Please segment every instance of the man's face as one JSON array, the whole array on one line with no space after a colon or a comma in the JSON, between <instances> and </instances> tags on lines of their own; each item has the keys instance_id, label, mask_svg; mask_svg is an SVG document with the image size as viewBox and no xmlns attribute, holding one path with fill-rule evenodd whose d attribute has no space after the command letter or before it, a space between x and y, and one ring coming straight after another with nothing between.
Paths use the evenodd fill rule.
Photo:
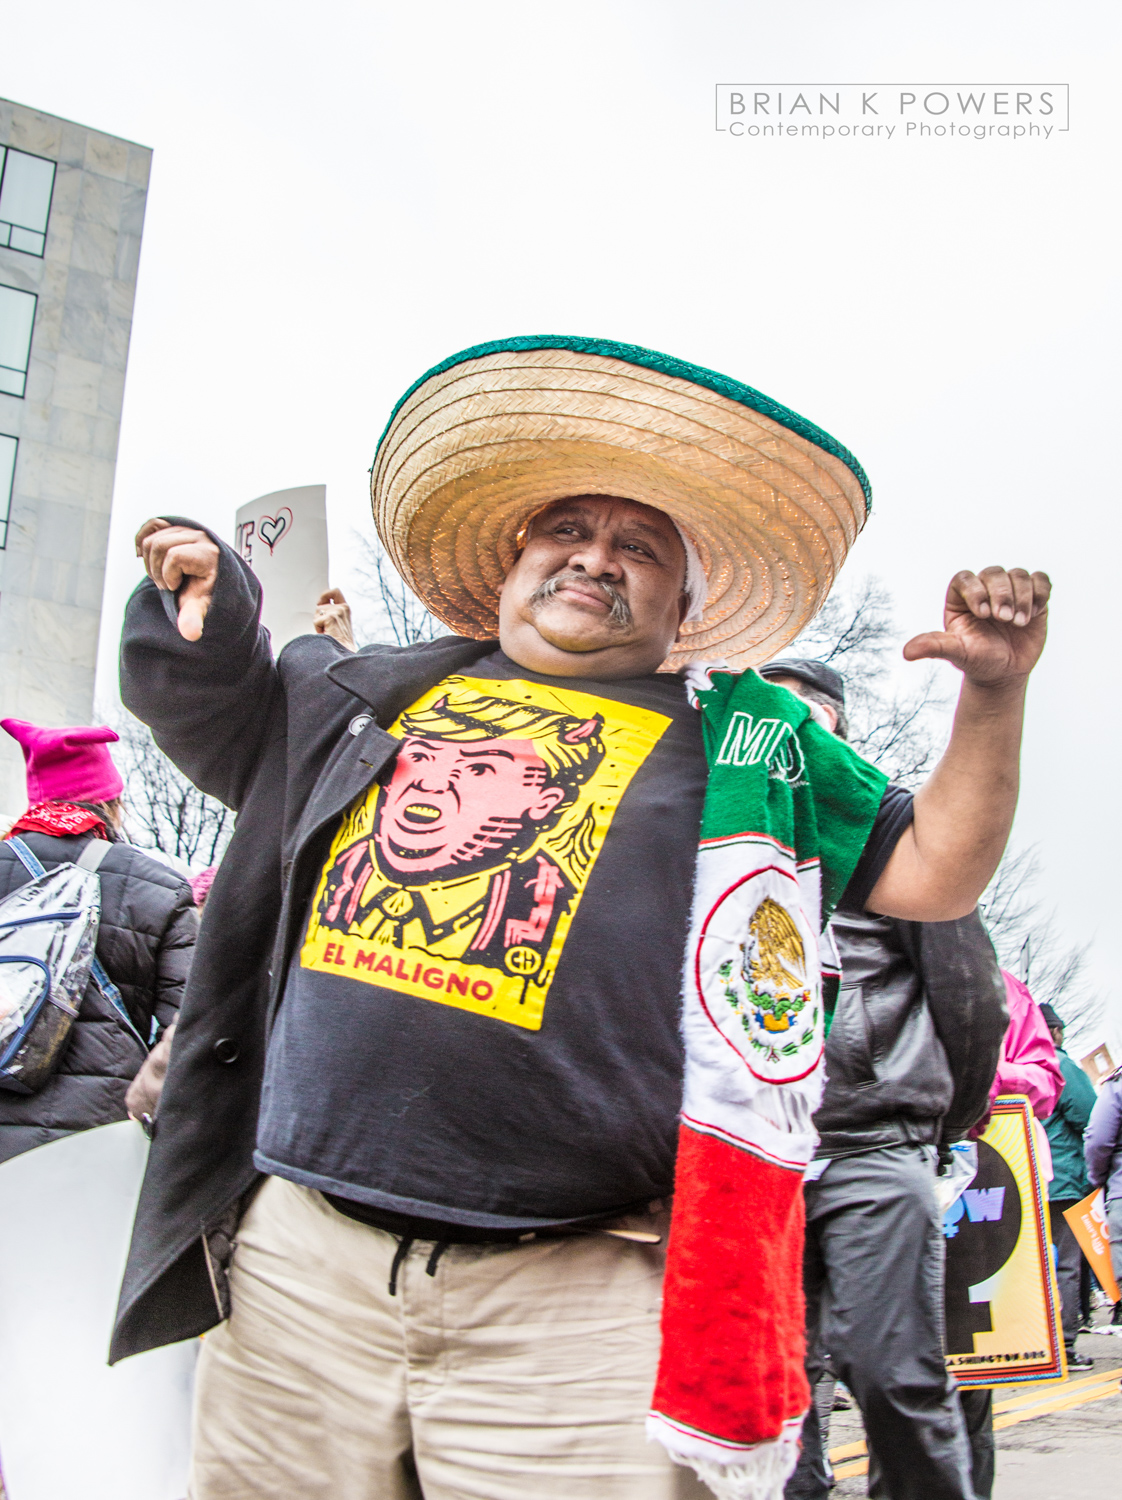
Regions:
<instances>
[{"instance_id":1,"label":"man's face","mask_svg":"<svg viewBox=\"0 0 1122 1500\"><path fill-rule=\"evenodd\" d=\"M1050 1032L1055 1047L1059 1050L1063 1048L1064 1034L1064 1029L1061 1027L1051 1027Z\"/></svg>"},{"instance_id":2,"label":"man's face","mask_svg":"<svg viewBox=\"0 0 1122 1500\"><path fill-rule=\"evenodd\" d=\"M565 796L561 788L546 785L549 769L536 753L532 741L500 739L458 743L433 738L409 737L404 741L382 803L374 836L383 868L403 878L432 875L438 871L467 874L467 866L498 863L508 846L529 822L537 824L548 818Z\"/></svg>"},{"instance_id":3,"label":"man's face","mask_svg":"<svg viewBox=\"0 0 1122 1500\"><path fill-rule=\"evenodd\" d=\"M689 605L684 586L686 553L673 522L663 512L636 502L609 497L584 496L555 502L534 519L523 552L503 583L500 608L500 639L504 651L518 664L548 675L620 678L654 672L669 653Z\"/></svg>"},{"instance_id":4,"label":"man's face","mask_svg":"<svg viewBox=\"0 0 1122 1500\"><path fill-rule=\"evenodd\" d=\"M783 674L770 675L765 679L772 684L786 688L797 696L807 702L812 717L832 734L837 734L838 714L832 704L822 704L810 701L806 694L806 684L799 678Z\"/></svg>"}]
</instances>

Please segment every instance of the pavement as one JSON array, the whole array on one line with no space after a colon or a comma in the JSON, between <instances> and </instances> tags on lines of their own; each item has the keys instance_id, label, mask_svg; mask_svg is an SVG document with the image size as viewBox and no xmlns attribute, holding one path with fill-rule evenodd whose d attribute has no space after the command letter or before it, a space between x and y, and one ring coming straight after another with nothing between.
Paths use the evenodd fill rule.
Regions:
<instances>
[{"instance_id":1,"label":"pavement","mask_svg":"<svg viewBox=\"0 0 1122 1500\"><path fill-rule=\"evenodd\" d=\"M1010 1387L995 1393L996 1479L993 1500L1075 1500L1079 1496L1122 1494L1122 1336L1101 1334L1079 1336L1076 1350L1094 1360L1093 1369L1075 1371L1067 1381ZM831 1500L854 1500L866 1494L867 1459L861 1456L864 1435L857 1407L832 1416L830 1432L831 1458L837 1479ZM1096 1313L1095 1324L1104 1325L1109 1312Z\"/></svg>"}]
</instances>

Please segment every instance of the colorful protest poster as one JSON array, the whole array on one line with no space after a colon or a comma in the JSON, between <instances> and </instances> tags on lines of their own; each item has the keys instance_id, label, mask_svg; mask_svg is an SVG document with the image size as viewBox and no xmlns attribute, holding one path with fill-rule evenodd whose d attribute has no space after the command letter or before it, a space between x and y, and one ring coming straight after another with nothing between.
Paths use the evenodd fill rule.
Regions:
<instances>
[{"instance_id":1,"label":"colorful protest poster","mask_svg":"<svg viewBox=\"0 0 1122 1500\"><path fill-rule=\"evenodd\" d=\"M326 517L326 485L312 485L270 493L239 508L236 514L236 548L260 580L263 591L262 620L271 633L274 655L294 636L312 633L314 608L318 597L328 589L328 537Z\"/></svg>"},{"instance_id":2,"label":"colorful protest poster","mask_svg":"<svg viewBox=\"0 0 1122 1500\"><path fill-rule=\"evenodd\" d=\"M1104 1189L1098 1188L1083 1200L1064 1212L1064 1217L1068 1223L1103 1290L1113 1303L1118 1303L1121 1295L1113 1272Z\"/></svg>"},{"instance_id":3,"label":"colorful protest poster","mask_svg":"<svg viewBox=\"0 0 1122 1500\"><path fill-rule=\"evenodd\" d=\"M1036 1154L1031 1107L1023 1096L1000 1096L995 1102L989 1126L978 1144L978 1171L970 1186L945 1213L947 1363L960 1386L985 1387L1064 1376L1065 1366L1059 1307L1048 1228L1047 1203Z\"/></svg>"}]
</instances>

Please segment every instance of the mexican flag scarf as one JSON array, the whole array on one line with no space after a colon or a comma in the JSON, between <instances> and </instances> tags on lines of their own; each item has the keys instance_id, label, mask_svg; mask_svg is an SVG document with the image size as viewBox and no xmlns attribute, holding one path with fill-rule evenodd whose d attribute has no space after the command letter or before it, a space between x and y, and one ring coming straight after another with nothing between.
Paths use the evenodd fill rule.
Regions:
<instances>
[{"instance_id":1,"label":"mexican flag scarf","mask_svg":"<svg viewBox=\"0 0 1122 1500\"><path fill-rule=\"evenodd\" d=\"M691 696L701 711L709 770L684 979L685 1082L664 1300L660 1368L647 1430L679 1461L693 1466L720 1500L778 1500L797 1458L801 1425L810 1397L804 1373L802 1262L804 1224L801 1180L817 1141L812 1122L823 1084L824 1018L819 935L858 863L888 779L814 721L803 700L749 672L693 667L688 674Z\"/></svg>"}]
</instances>

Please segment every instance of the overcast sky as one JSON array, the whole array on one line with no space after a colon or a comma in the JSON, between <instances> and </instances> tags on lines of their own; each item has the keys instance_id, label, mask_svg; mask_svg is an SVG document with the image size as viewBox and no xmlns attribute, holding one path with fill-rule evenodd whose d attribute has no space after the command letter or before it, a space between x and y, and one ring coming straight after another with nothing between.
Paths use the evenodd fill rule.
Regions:
<instances>
[{"instance_id":1,"label":"overcast sky","mask_svg":"<svg viewBox=\"0 0 1122 1500\"><path fill-rule=\"evenodd\" d=\"M175 7L110 0L55 0L50 7L3 6L0 94L155 148L120 448L102 640L101 694L112 692L112 656L124 600L139 575L129 538L147 514L185 512L229 534L236 505L277 487L327 482L337 578L346 584L349 528L369 523L366 470L391 405L415 377L448 353L492 337L529 332L589 333L652 346L741 378L813 419L854 450L873 480L874 514L847 567L849 579L871 571L891 584L902 631L936 626L950 574L994 562L1049 568L1056 587L1051 641L1031 691L1022 800L1013 842L1041 846L1048 891L1073 937L1095 939L1095 980L1113 995L1116 1056L1122 1055L1116 956L1119 708L1115 651L1118 473L1109 453L1118 413L1117 4L949 0L932 7L885 0L574 0L412 4L215 0ZM735 139L713 128L717 83L918 83L1071 84L1071 129L1048 138Z\"/></svg>"}]
</instances>

